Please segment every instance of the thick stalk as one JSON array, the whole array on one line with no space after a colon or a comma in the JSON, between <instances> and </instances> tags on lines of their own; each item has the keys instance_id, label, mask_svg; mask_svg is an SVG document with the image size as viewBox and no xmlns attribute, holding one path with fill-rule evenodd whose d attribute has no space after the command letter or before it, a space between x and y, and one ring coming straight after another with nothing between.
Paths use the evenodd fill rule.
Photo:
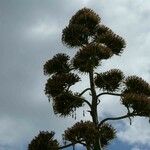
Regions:
<instances>
[{"instance_id":1,"label":"thick stalk","mask_svg":"<svg viewBox=\"0 0 150 150\"><path fill-rule=\"evenodd\" d=\"M98 120L97 105L97 98L98 100L96 93L95 87L93 74L93 70L92 69L89 73L90 84L92 99L91 113L92 119L94 124L98 127ZM101 143L99 137L98 137L95 145L94 146L94 150L102 150Z\"/></svg>"},{"instance_id":2,"label":"thick stalk","mask_svg":"<svg viewBox=\"0 0 150 150\"><path fill-rule=\"evenodd\" d=\"M92 98L92 104L91 113L93 121L95 124L96 126L98 124L98 120L97 109L97 100L95 88L93 75L93 71L92 69L89 73L90 83Z\"/></svg>"}]
</instances>

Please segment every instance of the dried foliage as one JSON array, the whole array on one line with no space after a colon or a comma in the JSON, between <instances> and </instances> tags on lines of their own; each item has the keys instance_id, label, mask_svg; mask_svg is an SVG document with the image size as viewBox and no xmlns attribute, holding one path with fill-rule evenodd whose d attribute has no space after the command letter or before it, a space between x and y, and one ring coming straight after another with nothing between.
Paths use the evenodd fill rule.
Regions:
<instances>
[{"instance_id":1,"label":"dried foliage","mask_svg":"<svg viewBox=\"0 0 150 150\"><path fill-rule=\"evenodd\" d=\"M130 77L126 78L125 83L126 86L123 93L132 93L143 94L149 96L150 96L150 85L145 81L141 78L136 76L128 76Z\"/></svg>"},{"instance_id":2,"label":"dried foliage","mask_svg":"<svg viewBox=\"0 0 150 150\"><path fill-rule=\"evenodd\" d=\"M95 33L95 38L97 37L98 39L98 37L103 35L107 33L107 32L111 32L113 31L104 25L97 25L94 31ZM96 40L97 39L95 39L95 40Z\"/></svg>"},{"instance_id":3,"label":"dried foliage","mask_svg":"<svg viewBox=\"0 0 150 150\"><path fill-rule=\"evenodd\" d=\"M65 54L59 53L57 54L51 59L46 62L44 66L44 74L46 75L50 75L54 73L66 73L70 71L70 65L68 64L69 56Z\"/></svg>"},{"instance_id":4,"label":"dried foliage","mask_svg":"<svg viewBox=\"0 0 150 150\"><path fill-rule=\"evenodd\" d=\"M125 87L122 93L122 97L121 98L123 105L124 105L128 108L132 108L134 112L138 114L140 116L145 116L149 117L150 115L150 85L145 81L141 78L136 76L130 76L126 78L125 83Z\"/></svg>"},{"instance_id":5,"label":"dried foliage","mask_svg":"<svg viewBox=\"0 0 150 150\"><path fill-rule=\"evenodd\" d=\"M61 116L67 116L72 114L76 109L77 108L81 107L84 101L83 101L84 99L78 96L80 95L76 93L74 94L70 91L67 92L64 92L57 96L53 99L53 106L54 112L55 114L59 114Z\"/></svg>"},{"instance_id":6,"label":"dried foliage","mask_svg":"<svg viewBox=\"0 0 150 150\"><path fill-rule=\"evenodd\" d=\"M59 145L57 141L57 140L54 139L54 132L49 132L51 133L43 131L41 132L40 132L38 136L34 138L28 146L28 150L57 150L59 149Z\"/></svg>"},{"instance_id":7,"label":"dried foliage","mask_svg":"<svg viewBox=\"0 0 150 150\"><path fill-rule=\"evenodd\" d=\"M100 21L100 17L93 11L92 10L87 8L82 8L84 9L79 10L71 19L68 26L63 30L62 35L62 42L68 46L71 47L76 47L81 46L85 44L88 44L88 38L94 34L94 30L93 30Z\"/></svg>"},{"instance_id":8,"label":"dried foliage","mask_svg":"<svg viewBox=\"0 0 150 150\"><path fill-rule=\"evenodd\" d=\"M134 112L140 116L145 116L149 117L150 115L150 98L145 95L141 94L129 93L128 94L124 94L122 97L122 101L123 105L124 105L129 108L132 108Z\"/></svg>"},{"instance_id":9,"label":"dried foliage","mask_svg":"<svg viewBox=\"0 0 150 150\"><path fill-rule=\"evenodd\" d=\"M98 137L100 137L101 141L102 147L107 146L111 140L115 138L115 132L114 128L110 125L109 124L105 124L98 129L93 122L88 121L82 122L84 121L79 121L81 122L78 122L70 128L67 129L64 134L64 139L73 143L80 143L80 140L88 146L93 147L96 142Z\"/></svg>"},{"instance_id":10,"label":"dried foliage","mask_svg":"<svg viewBox=\"0 0 150 150\"><path fill-rule=\"evenodd\" d=\"M73 85L80 80L79 76L75 74L71 73L60 73L62 74L57 74L52 76L52 77L48 79L45 87L45 94L49 96L47 97L52 97L50 96L54 97L58 95L63 92L63 91L68 89L69 87Z\"/></svg>"},{"instance_id":11,"label":"dried foliage","mask_svg":"<svg viewBox=\"0 0 150 150\"><path fill-rule=\"evenodd\" d=\"M62 41L65 44L70 47L76 47L81 46L88 43L88 39L89 31L85 28L84 27L84 26L73 24L74 25L70 25L63 30Z\"/></svg>"},{"instance_id":12,"label":"dried foliage","mask_svg":"<svg viewBox=\"0 0 150 150\"><path fill-rule=\"evenodd\" d=\"M108 71L103 73L98 74L95 79L95 83L97 87L100 87L98 88L105 90L103 91L108 91L112 92L119 89L119 88L121 84L123 79L124 79L124 75L123 74L120 70L116 69L112 69Z\"/></svg>"},{"instance_id":13,"label":"dried foliage","mask_svg":"<svg viewBox=\"0 0 150 150\"><path fill-rule=\"evenodd\" d=\"M106 123L102 125L99 130L100 130L100 136L102 147L104 147L108 145L111 141L112 140L115 138L116 138L116 131L110 124Z\"/></svg>"},{"instance_id":14,"label":"dried foliage","mask_svg":"<svg viewBox=\"0 0 150 150\"><path fill-rule=\"evenodd\" d=\"M62 35L62 42L68 46L71 47L75 47L82 46L89 43L89 38L91 41L92 42L102 44L104 44L106 47L111 49L113 53L114 54L118 55L122 53L126 45L124 39L117 35L112 32L109 28L104 26L105 25L100 25L100 18L93 10L86 8L84 8L80 10L70 19L69 25L63 30Z\"/></svg>"},{"instance_id":15,"label":"dried foliage","mask_svg":"<svg viewBox=\"0 0 150 150\"><path fill-rule=\"evenodd\" d=\"M73 24L82 25L83 27L88 29L90 33L92 33L94 28L100 23L100 19L99 15L98 15L92 10L88 8L84 8L80 10L73 16L72 17L69 23L69 24Z\"/></svg>"},{"instance_id":16,"label":"dried foliage","mask_svg":"<svg viewBox=\"0 0 150 150\"><path fill-rule=\"evenodd\" d=\"M120 55L123 51L126 45L124 39L114 33L108 28L104 26L98 26L96 29L96 33L94 39L95 39L94 41L98 43L102 43L106 46L112 50L113 54Z\"/></svg>"},{"instance_id":17,"label":"dried foliage","mask_svg":"<svg viewBox=\"0 0 150 150\"><path fill-rule=\"evenodd\" d=\"M78 69L82 72L88 72L92 69L98 66L99 66L99 61L103 59L107 59L111 57L112 55L112 53L110 49L105 47L105 46L98 44L90 43L92 44L89 44L83 47L78 51L73 60L73 66L77 69Z\"/></svg>"},{"instance_id":18,"label":"dried foliage","mask_svg":"<svg viewBox=\"0 0 150 150\"><path fill-rule=\"evenodd\" d=\"M80 141L84 142L85 144L90 145L94 144L96 141L95 137L96 138L99 134L99 131L97 130L95 125L93 125L95 124L89 121L85 121L87 122L79 121L81 122L78 122L72 126L73 127L67 129L64 134L65 140L69 141L73 143L78 143Z\"/></svg>"}]
</instances>

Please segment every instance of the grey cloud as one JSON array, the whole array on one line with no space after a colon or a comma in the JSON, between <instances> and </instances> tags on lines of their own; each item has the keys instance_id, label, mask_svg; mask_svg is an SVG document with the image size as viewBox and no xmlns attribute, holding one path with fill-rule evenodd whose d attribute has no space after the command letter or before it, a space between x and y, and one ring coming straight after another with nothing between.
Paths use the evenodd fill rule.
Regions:
<instances>
[{"instance_id":1,"label":"grey cloud","mask_svg":"<svg viewBox=\"0 0 150 150\"><path fill-rule=\"evenodd\" d=\"M57 132L56 136L59 137L59 135L66 127L71 125L75 121L71 119L61 119L54 116L52 108L48 102L47 98L44 94L44 86L46 79L43 74L43 64L56 53L63 52L72 55L74 54L73 50L69 50L61 44L61 31L68 23L69 19L76 11L84 6L80 0L73 0L71 3L70 0L43 0L42 2L39 0L15 0L11 1L7 0L0 0L0 69L1 67L0 76L0 124L6 127L5 130L0 130L1 135L7 135L10 136L12 141L7 140L7 136L4 139L0 138L0 149L11 150L23 149L32 138L37 134L39 130L54 130ZM120 68L127 74L135 74L140 75L150 81L149 70L149 56L150 58L149 47L150 31L148 30L149 24L148 17L149 19L149 5L145 2L138 0L137 3L126 0L121 1L119 0L110 1L112 0L102 1L90 0L85 3L87 7L94 9L102 18L102 22L111 28L115 32L126 38L127 46L124 53L121 57L114 57L112 60L104 62L104 66L101 70L106 70L110 68ZM106 110L102 109L103 113L111 114L114 110L111 107L111 102L108 106L108 101L104 101L103 105ZM112 105L113 105L121 110L117 101L114 105L112 101ZM81 91L87 84L87 79L84 84L80 87ZM10 131L16 128L17 132ZM50 33L46 35L46 29ZM124 113L119 111L115 114ZM73 89L77 89L75 86Z\"/></svg>"}]
</instances>

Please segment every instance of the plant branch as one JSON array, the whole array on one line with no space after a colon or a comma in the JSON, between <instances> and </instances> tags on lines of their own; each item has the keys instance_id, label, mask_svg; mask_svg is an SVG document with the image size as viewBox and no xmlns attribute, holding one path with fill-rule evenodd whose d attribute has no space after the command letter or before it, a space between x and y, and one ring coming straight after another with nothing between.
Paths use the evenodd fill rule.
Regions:
<instances>
[{"instance_id":1,"label":"plant branch","mask_svg":"<svg viewBox=\"0 0 150 150\"><path fill-rule=\"evenodd\" d=\"M90 102L84 99L83 101L91 108L92 106Z\"/></svg>"},{"instance_id":2,"label":"plant branch","mask_svg":"<svg viewBox=\"0 0 150 150\"><path fill-rule=\"evenodd\" d=\"M81 142L82 141L76 141L76 143L71 143L60 147L57 149L62 149L72 146L76 144L80 144L84 146L86 146L86 144Z\"/></svg>"},{"instance_id":3,"label":"plant branch","mask_svg":"<svg viewBox=\"0 0 150 150\"><path fill-rule=\"evenodd\" d=\"M117 96L121 96L123 94L115 93L103 92L105 93L101 93L97 95L97 99L99 96L106 95L112 95Z\"/></svg>"},{"instance_id":4,"label":"plant branch","mask_svg":"<svg viewBox=\"0 0 150 150\"><path fill-rule=\"evenodd\" d=\"M58 149L63 149L74 145L75 144L71 143L70 144L59 147Z\"/></svg>"},{"instance_id":5,"label":"plant branch","mask_svg":"<svg viewBox=\"0 0 150 150\"><path fill-rule=\"evenodd\" d=\"M100 127L101 125L107 121L112 120L119 120L131 117L135 116L139 116L138 115L137 113L132 113L134 112L130 113L129 115L129 113L123 116L118 117L114 117L106 118L100 122L98 126Z\"/></svg>"},{"instance_id":6,"label":"plant branch","mask_svg":"<svg viewBox=\"0 0 150 150\"><path fill-rule=\"evenodd\" d=\"M86 88L86 89L82 91L79 95L80 96L81 96L87 91L91 89L92 88Z\"/></svg>"},{"instance_id":7,"label":"plant branch","mask_svg":"<svg viewBox=\"0 0 150 150\"><path fill-rule=\"evenodd\" d=\"M88 104L88 105L91 109L91 105L90 102L85 99L81 98L79 94L79 97L75 96L75 97L79 98L84 102L87 104Z\"/></svg>"}]
</instances>

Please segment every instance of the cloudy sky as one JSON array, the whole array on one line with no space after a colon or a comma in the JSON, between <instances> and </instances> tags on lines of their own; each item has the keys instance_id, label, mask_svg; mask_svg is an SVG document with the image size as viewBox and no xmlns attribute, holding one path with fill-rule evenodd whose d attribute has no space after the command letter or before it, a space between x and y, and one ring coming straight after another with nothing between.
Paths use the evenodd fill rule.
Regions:
<instances>
[{"instance_id":1,"label":"cloudy sky","mask_svg":"<svg viewBox=\"0 0 150 150\"><path fill-rule=\"evenodd\" d=\"M97 12L101 17L102 23L111 28L116 33L123 37L126 40L127 46L121 57L114 57L109 61L104 62L103 67L99 70L107 70L111 68L120 68L127 75L137 75L142 77L148 82L150 82L150 27L150 0L91 0L0 0L0 150L26 150L28 144L35 135L37 135L40 130L56 131L56 137L59 138L64 129L72 125L76 121L71 118L60 118L54 115L52 108L44 94L44 85L47 79L43 74L43 64L55 54L59 52L66 53L72 56L77 51L73 49L68 49L61 44L61 30L67 25L70 18L77 10L86 6ZM113 142L109 148L112 150L128 149L129 150L146 150L150 149L150 125L147 119L139 118L135 118L133 121L132 126L129 125L128 119L118 123L113 123L118 131L118 139ZM100 109L100 115L111 115L116 116L124 114L125 110L120 105L120 101L114 98L108 97L102 102ZM79 110L77 120L80 120L82 116L81 110ZM86 87L87 83L87 77L80 88ZM83 120L90 119L88 115Z\"/></svg>"}]
</instances>

